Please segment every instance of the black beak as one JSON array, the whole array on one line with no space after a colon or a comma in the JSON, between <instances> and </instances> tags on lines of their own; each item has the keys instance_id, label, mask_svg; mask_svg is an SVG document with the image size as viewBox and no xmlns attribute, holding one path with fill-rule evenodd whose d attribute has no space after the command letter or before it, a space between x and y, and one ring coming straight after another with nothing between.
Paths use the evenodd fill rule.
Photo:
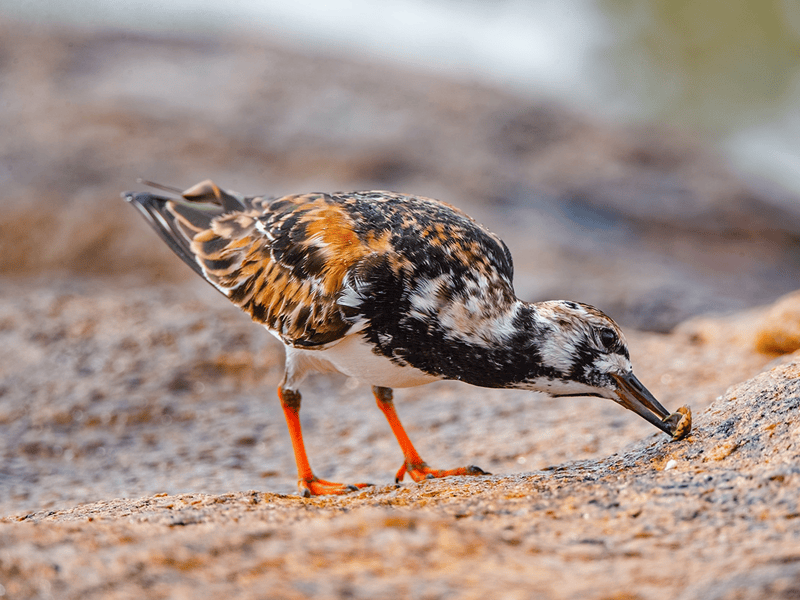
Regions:
<instances>
[{"instance_id":1,"label":"black beak","mask_svg":"<svg viewBox=\"0 0 800 600\"><path fill-rule=\"evenodd\" d=\"M674 419L668 419L671 415L642 384L632 373L625 374L611 374L617 385L616 390L618 398L617 402L626 408L634 412L670 436L674 436L676 428L676 423Z\"/></svg>"}]
</instances>

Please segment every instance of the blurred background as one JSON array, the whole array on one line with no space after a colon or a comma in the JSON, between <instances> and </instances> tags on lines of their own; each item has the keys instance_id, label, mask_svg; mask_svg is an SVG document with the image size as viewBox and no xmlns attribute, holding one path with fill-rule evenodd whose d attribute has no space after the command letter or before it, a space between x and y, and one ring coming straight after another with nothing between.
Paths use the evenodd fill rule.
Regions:
<instances>
[{"instance_id":1,"label":"blurred background","mask_svg":"<svg viewBox=\"0 0 800 600\"><path fill-rule=\"evenodd\" d=\"M771 359L731 324L674 326L695 315L734 311L766 303L800 286L800 9L794 0L504 1L455 0L173 1L31 0L0 3L0 457L0 513L106 498L183 491L219 493L237 488L293 492L295 468L288 434L273 391L282 374L282 348L176 258L119 195L142 178L184 188L207 178L241 193L277 195L311 191L389 189L436 197L466 210L505 239L514 255L516 292L525 300L567 298L595 304L626 326L637 374L668 408L690 403L698 414L731 384L743 380ZM398 409L421 453L442 468L474 463L496 473L527 471L583 458L605 457L654 432L649 424L612 403L583 398L564 400L442 383L399 392ZM317 475L334 480L390 481L401 457L365 386L343 378L318 376L304 384L303 427Z\"/></svg>"},{"instance_id":2,"label":"blurred background","mask_svg":"<svg viewBox=\"0 0 800 600\"><path fill-rule=\"evenodd\" d=\"M151 235L117 196L142 177L185 188L205 177L248 195L382 187L437 197L464 208L507 240L516 259L518 295L530 300L567 296L597 304L626 325L662 332L689 316L767 302L795 287L800 268L800 5L793 1L584 0L573 2L368 0L279 2L182 0L177 2L80 0L38 1L7 3L0 12L0 183L0 271L7 276L54 274L182 279L192 276Z\"/></svg>"}]
</instances>

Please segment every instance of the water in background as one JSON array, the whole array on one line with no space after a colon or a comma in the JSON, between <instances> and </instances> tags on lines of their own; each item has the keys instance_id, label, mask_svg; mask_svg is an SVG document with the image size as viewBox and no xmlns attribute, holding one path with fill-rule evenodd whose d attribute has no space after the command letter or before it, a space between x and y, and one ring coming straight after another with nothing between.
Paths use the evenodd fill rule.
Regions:
<instances>
[{"instance_id":1,"label":"water in background","mask_svg":"<svg viewBox=\"0 0 800 600\"><path fill-rule=\"evenodd\" d=\"M32 21L72 23L92 27L111 27L190 32L200 30L242 31L268 37L298 49L331 52L367 60L400 62L414 69L435 70L456 78L482 80L537 97L548 96L587 112L623 122L651 121L695 132L719 146L744 172L768 178L800 193L800 3L795 0L648 0L636 3L619 0L530 1L514 0L297 0L293 2L261 0L175 0L165 3L154 0L40 0L3 6L2 14Z\"/></svg>"}]
</instances>

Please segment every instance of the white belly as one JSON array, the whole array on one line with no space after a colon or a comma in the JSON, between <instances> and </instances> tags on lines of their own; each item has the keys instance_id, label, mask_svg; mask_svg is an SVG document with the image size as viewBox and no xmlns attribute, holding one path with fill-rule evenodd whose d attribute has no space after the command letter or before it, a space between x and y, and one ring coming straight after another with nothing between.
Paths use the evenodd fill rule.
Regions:
<instances>
[{"instance_id":1,"label":"white belly","mask_svg":"<svg viewBox=\"0 0 800 600\"><path fill-rule=\"evenodd\" d=\"M291 388L298 384L305 374L311 370L324 371L335 370L368 384L384 387L397 388L417 386L439 380L441 377L429 375L410 366L400 367L385 357L372 352L372 346L364 341L360 335L356 334L345 338L340 342L323 350L309 350L287 347L287 384Z\"/></svg>"}]
</instances>

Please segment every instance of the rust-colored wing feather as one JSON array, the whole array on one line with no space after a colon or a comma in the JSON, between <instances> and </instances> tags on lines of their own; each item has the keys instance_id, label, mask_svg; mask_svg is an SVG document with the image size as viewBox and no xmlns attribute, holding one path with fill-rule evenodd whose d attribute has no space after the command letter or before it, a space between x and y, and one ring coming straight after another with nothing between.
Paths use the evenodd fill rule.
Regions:
<instances>
[{"instance_id":1,"label":"rust-colored wing feather","mask_svg":"<svg viewBox=\"0 0 800 600\"><path fill-rule=\"evenodd\" d=\"M171 199L152 194L130 193L124 197L138 208L175 253L248 314L280 336L288 345L320 348L364 327L380 328L392 321L403 321L405 313L421 303L429 308L436 303L470 306L469 298L477 289L494 290L502 297L513 297L513 268L508 250L504 243L455 207L427 198L382 191L292 195L279 198L248 198L224 191L207 180L182 193L181 198ZM425 292L424 302L410 297Z\"/></svg>"},{"instance_id":2,"label":"rust-colored wing feather","mask_svg":"<svg viewBox=\"0 0 800 600\"><path fill-rule=\"evenodd\" d=\"M355 233L353 219L325 193L288 196L276 199L240 197L221 190L209 181L183 192L182 199L170 199L151 194L126 194L126 198L144 213L150 223L177 254L256 321L276 332L287 343L295 346L314 347L326 345L343 337L353 328L355 313L351 308L336 303L349 269L368 254L388 250L387 240L369 236L364 241Z\"/></svg>"},{"instance_id":3,"label":"rust-colored wing feather","mask_svg":"<svg viewBox=\"0 0 800 600\"><path fill-rule=\"evenodd\" d=\"M210 227L196 234L191 242L191 249L209 281L226 293L231 300L257 320L279 334L286 342L296 346L318 346L328 344L343 337L353 325L336 302L348 268L369 252L354 234L351 219L338 207L331 204L327 196L319 194L286 197L271 201L259 198L251 200L248 208L241 212L224 214L212 220Z\"/></svg>"}]
</instances>

